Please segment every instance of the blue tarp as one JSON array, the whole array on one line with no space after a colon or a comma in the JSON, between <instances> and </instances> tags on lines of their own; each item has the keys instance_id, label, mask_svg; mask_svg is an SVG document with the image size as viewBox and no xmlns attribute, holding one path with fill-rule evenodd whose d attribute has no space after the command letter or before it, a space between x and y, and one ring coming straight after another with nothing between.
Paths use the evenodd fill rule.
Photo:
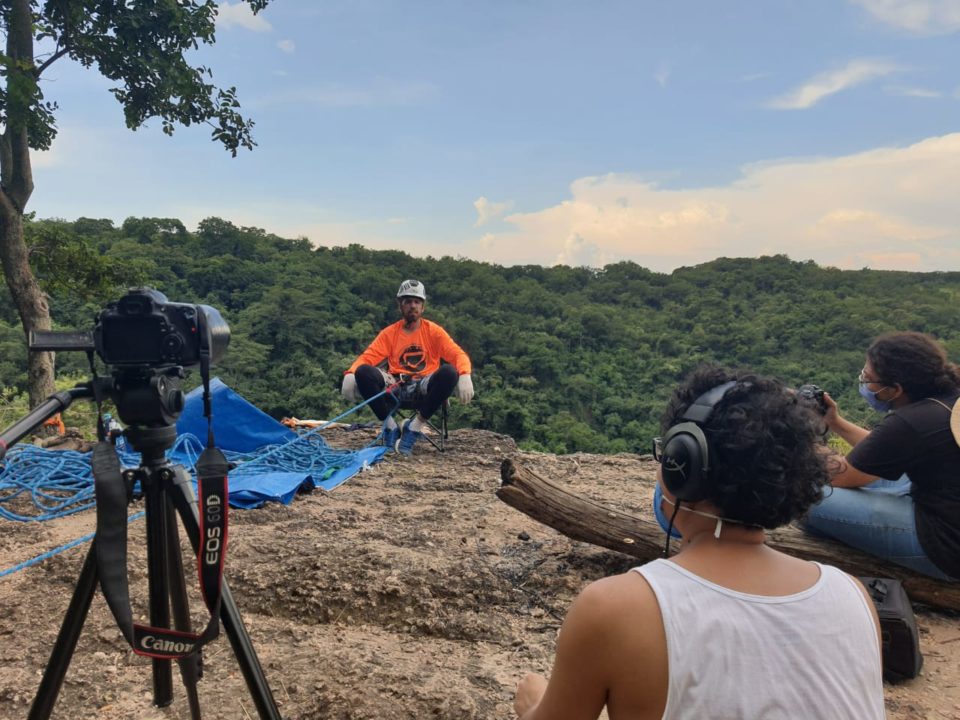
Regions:
<instances>
[{"instance_id":1,"label":"blue tarp","mask_svg":"<svg viewBox=\"0 0 960 720\"><path fill-rule=\"evenodd\" d=\"M235 468L229 473L229 501L234 507L253 508L270 501L290 503L298 491L321 487L327 490L335 488L364 468L379 461L388 449L380 446L369 446L356 451L331 449L317 433L299 435L271 418L216 379L212 383L215 439ZM22 521L47 520L83 510L94 505L93 479L90 464L91 454L68 450L56 451L18 442L6 455L0 465L0 518ZM202 416L202 389L188 394L178 428L178 438L167 454L170 460L192 471L202 449L208 423ZM122 467L135 468L141 463L141 456L120 439L117 446ZM34 512L23 514L24 500L32 501Z\"/></svg>"},{"instance_id":2,"label":"blue tarp","mask_svg":"<svg viewBox=\"0 0 960 720\"><path fill-rule=\"evenodd\" d=\"M334 451L327 448L320 438L304 439L254 406L215 377L211 383L214 433L217 445L233 460L232 453L247 455L229 475L229 501L233 507L256 508L271 500L289 504L299 489L308 490L318 487L328 490L335 488L364 468L379 461L387 451L386 447L372 446L356 451ZM199 387L187 394L184 409L177 424L178 436L192 435L204 445L207 434L207 421L203 414L203 388ZM277 467L276 461L269 467L258 468L258 458L273 454L292 458L285 468ZM192 467L199 450L194 448L195 452L170 452L172 461Z\"/></svg>"},{"instance_id":3,"label":"blue tarp","mask_svg":"<svg viewBox=\"0 0 960 720\"><path fill-rule=\"evenodd\" d=\"M250 403L217 378L213 378L210 385L211 391L214 432L217 446L222 449L237 452L253 452L263 446L289 442L297 437L295 432L275 420ZM177 424L178 435L193 434L205 445L208 423L203 414L203 387L199 386L186 395L185 405Z\"/></svg>"}]
</instances>

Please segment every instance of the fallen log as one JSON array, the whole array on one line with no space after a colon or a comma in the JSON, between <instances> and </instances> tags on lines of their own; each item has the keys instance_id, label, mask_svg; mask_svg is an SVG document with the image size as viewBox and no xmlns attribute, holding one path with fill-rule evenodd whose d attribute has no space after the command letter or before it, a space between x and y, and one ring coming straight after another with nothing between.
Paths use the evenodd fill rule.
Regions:
<instances>
[{"instance_id":1,"label":"fallen log","mask_svg":"<svg viewBox=\"0 0 960 720\"><path fill-rule=\"evenodd\" d=\"M617 551L647 562L660 556L665 538L664 533L655 519L640 517L617 511L569 492L509 459L505 459L501 466L501 485L497 492L498 498L515 509L573 539ZM794 556L836 566L855 576L873 576L900 579L913 602L951 610L960 610L960 583L941 582L871 556L832 540L816 538L791 525L768 533L767 545Z\"/></svg>"}]
</instances>

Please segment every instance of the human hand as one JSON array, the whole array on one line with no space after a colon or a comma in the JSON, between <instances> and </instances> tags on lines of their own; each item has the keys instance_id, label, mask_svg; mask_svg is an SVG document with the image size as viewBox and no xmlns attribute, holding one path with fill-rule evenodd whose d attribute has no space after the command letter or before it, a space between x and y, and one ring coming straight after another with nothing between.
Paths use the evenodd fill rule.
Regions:
<instances>
[{"instance_id":1,"label":"human hand","mask_svg":"<svg viewBox=\"0 0 960 720\"><path fill-rule=\"evenodd\" d=\"M358 402L361 398L357 386L355 374L349 373L344 376L342 383L341 393L344 399L350 402Z\"/></svg>"},{"instance_id":2,"label":"human hand","mask_svg":"<svg viewBox=\"0 0 960 720\"><path fill-rule=\"evenodd\" d=\"M517 714L518 718L521 718L534 707L538 704L547 688L548 682L544 676L534 673L528 673L518 684L514 701L514 709Z\"/></svg>"},{"instance_id":3,"label":"human hand","mask_svg":"<svg viewBox=\"0 0 960 720\"><path fill-rule=\"evenodd\" d=\"M824 415L824 422L828 428L832 430L840 418L839 410L837 404L827 391L824 391L823 396L823 404L825 408Z\"/></svg>"},{"instance_id":4,"label":"human hand","mask_svg":"<svg viewBox=\"0 0 960 720\"><path fill-rule=\"evenodd\" d=\"M470 403L474 395L474 390L470 374L465 374L460 376L457 386L457 390L458 398L462 404L466 404Z\"/></svg>"}]
</instances>

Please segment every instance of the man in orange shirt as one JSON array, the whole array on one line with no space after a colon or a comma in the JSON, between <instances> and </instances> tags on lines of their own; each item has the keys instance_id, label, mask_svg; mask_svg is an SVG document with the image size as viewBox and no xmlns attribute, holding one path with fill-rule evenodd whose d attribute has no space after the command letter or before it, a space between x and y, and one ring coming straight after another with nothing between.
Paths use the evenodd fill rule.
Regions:
<instances>
[{"instance_id":1,"label":"man in orange shirt","mask_svg":"<svg viewBox=\"0 0 960 720\"><path fill-rule=\"evenodd\" d=\"M383 424L384 444L407 456L411 455L414 445L420 438L427 421L456 389L459 400L465 404L471 401L474 393L471 376L471 363L469 357L441 326L422 317L426 299L424 284L416 280L404 280L397 293L397 303L402 319L382 330L345 373L342 385L342 395L347 401L357 402L371 398L382 392L388 383L401 382L401 387L392 394L383 395L370 402L370 407ZM418 412L400 428L392 416L400 398L413 400ZM386 372L378 368L385 364Z\"/></svg>"}]
</instances>

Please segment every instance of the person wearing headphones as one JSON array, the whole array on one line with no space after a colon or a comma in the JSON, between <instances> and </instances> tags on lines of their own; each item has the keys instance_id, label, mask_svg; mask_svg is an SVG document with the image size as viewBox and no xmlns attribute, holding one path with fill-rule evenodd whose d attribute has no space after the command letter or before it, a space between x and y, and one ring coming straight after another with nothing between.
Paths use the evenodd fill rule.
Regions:
<instances>
[{"instance_id":1,"label":"person wearing headphones","mask_svg":"<svg viewBox=\"0 0 960 720\"><path fill-rule=\"evenodd\" d=\"M780 381L703 365L674 392L662 420L663 437L654 439L655 458L659 461L655 511L666 533L682 536L680 552L586 586L571 606L558 636L556 656L550 679L531 673L518 684L514 707L521 720L595 720L606 705L610 720L657 718L739 718L839 720L872 720L884 717L879 621L872 602L858 581L833 567L793 558L765 545L765 531L796 520L818 499L829 477L826 459L820 451L818 420Z\"/></svg>"},{"instance_id":2,"label":"person wearing headphones","mask_svg":"<svg viewBox=\"0 0 960 720\"><path fill-rule=\"evenodd\" d=\"M470 403L474 394L469 357L441 326L423 317L426 300L425 288L422 282L410 278L401 283L396 296L401 319L381 331L344 373L341 392L348 402L360 402L377 396L389 385L401 382L397 390L375 399L368 405L383 423L383 439L385 445L406 456L411 455L415 444L421 437L428 420L455 390L461 403ZM393 417L400 397L413 400L418 412L400 428Z\"/></svg>"},{"instance_id":3,"label":"person wearing headphones","mask_svg":"<svg viewBox=\"0 0 960 720\"><path fill-rule=\"evenodd\" d=\"M868 348L863 369L858 378L860 394L873 409L886 414L871 431L843 419L835 402L826 392L824 421L829 429L853 446L845 457L835 455L831 483L833 489L808 515L803 526L813 534L829 537L936 579L951 581L960 577L960 369L948 360L945 350L933 337L917 332L894 332L877 337Z\"/></svg>"}]
</instances>

